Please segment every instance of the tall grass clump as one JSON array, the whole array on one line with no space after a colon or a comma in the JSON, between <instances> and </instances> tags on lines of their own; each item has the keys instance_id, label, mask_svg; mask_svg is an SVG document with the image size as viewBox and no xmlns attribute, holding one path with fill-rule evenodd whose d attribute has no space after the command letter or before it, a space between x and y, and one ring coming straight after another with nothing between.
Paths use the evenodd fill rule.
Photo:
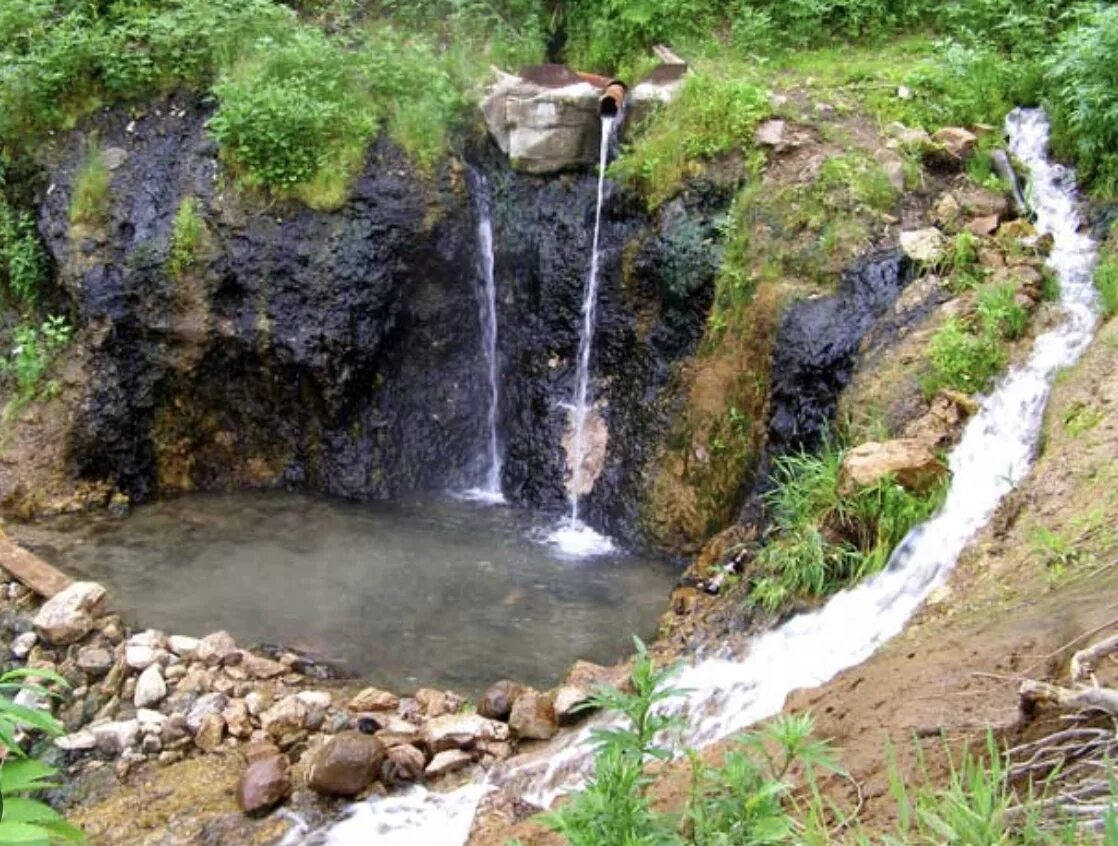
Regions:
<instances>
[{"instance_id":1,"label":"tall grass clump","mask_svg":"<svg viewBox=\"0 0 1118 846\"><path fill-rule=\"evenodd\" d=\"M752 150L753 134L758 124L770 111L769 100L761 88L741 80L721 78L708 72L696 72L688 76L678 98L661 109L642 124L637 137L613 166L613 174L642 193L650 208L656 208L681 190L685 180L701 171L703 161L734 151L746 153Z\"/></svg>"},{"instance_id":2,"label":"tall grass clump","mask_svg":"<svg viewBox=\"0 0 1118 846\"><path fill-rule=\"evenodd\" d=\"M1094 273L1094 283L1099 295L1104 318L1109 318L1118 312L1118 225L1114 225L1112 229L1108 247L1100 258Z\"/></svg>"},{"instance_id":3,"label":"tall grass clump","mask_svg":"<svg viewBox=\"0 0 1118 846\"><path fill-rule=\"evenodd\" d=\"M1068 29L1063 35L1045 64L1047 100L1053 119L1053 141L1059 153L1074 156L1081 174L1099 193L1111 196L1118 195L1118 7L1101 4L1087 16L1082 25Z\"/></svg>"},{"instance_id":4,"label":"tall grass clump","mask_svg":"<svg viewBox=\"0 0 1118 846\"><path fill-rule=\"evenodd\" d=\"M111 176L100 147L94 143L88 147L75 180L69 207L69 218L71 223L96 224L102 221L107 209L109 186Z\"/></svg>"},{"instance_id":5,"label":"tall grass clump","mask_svg":"<svg viewBox=\"0 0 1118 846\"><path fill-rule=\"evenodd\" d=\"M914 525L930 517L941 502L945 488L941 485L924 494L911 493L890 478L853 492L840 492L839 473L845 451L827 439L817 453L792 454L778 458L773 474L773 487L764 497L771 516L769 540L757 556L758 573L750 587L748 602L772 613L794 600L820 599L883 568L893 550Z\"/></svg>"},{"instance_id":6,"label":"tall grass clump","mask_svg":"<svg viewBox=\"0 0 1118 846\"><path fill-rule=\"evenodd\" d=\"M172 222L171 242L168 260L168 270L172 278L178 279L198 260L199 255L205 244L207 233L206 225L199 211L197 200L193 197L187 197L181 203Z\"/></svg>"}]
</instances>

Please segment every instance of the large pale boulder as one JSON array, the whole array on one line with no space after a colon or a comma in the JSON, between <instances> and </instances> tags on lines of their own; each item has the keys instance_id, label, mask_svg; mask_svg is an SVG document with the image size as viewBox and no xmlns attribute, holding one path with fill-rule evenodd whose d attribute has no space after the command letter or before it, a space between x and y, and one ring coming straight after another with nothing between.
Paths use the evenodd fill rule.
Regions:
<instances>
[{"instance_id":1,"label":"large pale boulder","mask_svg":"<svg viewBox=\"0 0 1118 846\"><path fill-rule=\"evenodd\" d=\"M940 231L933 227L923 229L904 231L900 233L900 247L911 260L927 263L934 263L943 258L947 245L946 239Z\"/></svg>"},{"instance_id":2,"label":"large pale boulder","mask_svg":"<svg viewBox=\"0 0 1118 846\"><path fill-rule=\"evenodd\" d=\"M931 138L932 142L938 145L951 156L958 159L964 158L974 151L977 141L977 135L962 127L944 127L934 133Z\"/></svg>"},{"instance_id":3,"label":"large pale boulder","mask_svg":"<svg viewBox=\"0 0 1118 846\"><path fill-rule=\"evenodd\" d=\"M85 581L74 583L46 602L32 621L40 635L49 642L60 645L72 643L81 639L93 629L95 618L103 613L107 594L105 590L99 583Z\"/></svg>"},{"instance_id":4,"label":"large pale boulder","mask_svg":"<svg viewBox=\"0 0 1118 846\"><path fill-rule=\"evenodd\" d=\"M454 714L434 718L425 723L421 732L421 740L433 754L448 749L471 747L480 741L503 741L509 738L509 727L503 723L488 719L476 714Z\"/></svg>"},{"instance_id":5,"label":"large pale boulder","mask_svg":"<svg viewBox=\"0 0 1118 846\"><path fill-rule=\"evenodd\" d=\"M887 477L892 477L906 489L915 492L924 492L929 490L949 475L949 470L925 442L912 439L899 439L885 442L867 442L849 451L844 457L839 471L838 490L841 495L848 496L862 489L873 485Z\"/></svg>"}]
</instances>

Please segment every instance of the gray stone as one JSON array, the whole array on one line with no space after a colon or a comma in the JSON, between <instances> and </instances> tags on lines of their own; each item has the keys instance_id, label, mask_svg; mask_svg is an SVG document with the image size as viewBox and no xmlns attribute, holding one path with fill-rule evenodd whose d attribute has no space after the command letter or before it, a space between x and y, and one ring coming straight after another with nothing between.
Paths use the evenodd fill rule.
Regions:
<instances>
[{"instance_id":1,"label":"gray stone","mask_svg":"<svg viewBox=\"0 0 1118 846\"><path fill-rule=\"evenodd\" d=\"M161 734L164 727L168 720L167 716L158 711L146 708L138 708L136 712L136 718L139 724L140 731L145 734Z\"/></svg>"},{"instance_id":2,"label":"gray stone","mask_svg":"<svg viewBox=\"0 0 1118 846\"><path fill-rule=\"evenodd\" d=\"M432 779L441 777L464 768L472 762L472 756L467 752L455 748L437 753L426 767L425 774L427 778Z\"/></svg>"},{"instance_id":3,"label":"gray stone","mask_svg":"<svg viewBox=\"0 0 1118 846\"><path fill-rule=\"evenodd\" d=\"M133 669L142 671L157 662L161 654L161 650L145 645L134 645L130 644L125 647L125 661L128 666Z\"/></svg>"},{"instance_id":4,"label":"gray stone","mask_svg":"<svg viewBox=\"0 0 1118 846\"><path fill-rule=\"evenodd\" d=\"M180 657L188 659L194 657L201 642L196 638L178 635L173 635L168 638L167 647L174 654Z\"/></svg>"},{"instance_id":5,"label":"gray stone","mask_svg":"<svg viewBox=\"0 0 1118 846\"><path fill-rule=\"evenodd\" d=\"M96 738L97 746L102 752L111 755L118 755L135 744L140 728L138 720L132 718L131 720L119 721L93 726L89 729Z\"/></svg>"},{"instance_id":6,"label":"gray stone","mask_svg":"<svg viewBox=\"0 0 1118 846\"><path fill-rule=\"evenodd\" d=\"M205 718L210 715L220 715L228 702L228 697L222 693L215 692L201 695L189 709L186 714L186 725L191 734L196 734L200 729Z\"/></svg>"},{"instance_id":7,"label":"gray stone","mask_svg":"<svg viewBox=\"0 0 1118 846\"><path fill-rule=\"evenodd\" d=\"M779 152L785 145L785 134L786 124L784 120L772 119L763 122L758 126L754 136L755 143L759 146L768 146Z\"/></svg>"},{"instance_id":8,"label":"gray stone","mask_svg":"<svg viewBox=\"0 0 1118 846\"><path fill-rule=\"evenodd\" d=\"M102 152L102 158L107 169L111 171L119 169L127 159L128 155L127 151L119 147L107 147Z\"/></svg>"},{"instance_id":9,"label":"gray stone","mask_svg":"<svg viewBox=\"0 0 1118 846\"><path fill-rule=\"evenodd\" d=\"M881 148L874 152L874 158L885 175L894 191L901 192L905 187L905 175L904 160L899 154L892 150Z\"/></svg>"},{"instance_id":10,"label":"gray stone","mask_svg":"<svg viewBox=\"0 0 1118 846\"><path fill-rule=\"evenodd\" d=\"M19 635L13 640L11 648L11 653L14 658L21 660L25 660L38 641L38 635L33 631L28 631Z\"/></svg>"},{"instance_id":11,"label":"gray stone","mask_svg":"<svg viewBox=\"0 0 1118 846\"><path fill-rule=\"evenodd\" d=\"M514 701L524 690L523 686L511 680L502 680L493 684L486 690L478 704L478 713L487 718L507 721Z\"/></svg>"},{"instance_id":12,"label":"gray stone","mask_svg":"<svg viewBox=\"0 0 1118 846\"><path fill-rule=\"evenodd\" d=\"M133 702L137 708L146 708L163 700L167 694L167 687L158 664L150 664L140 675L137 681Z\"/></svg>"},{"instance_id":13,"label":"gray stone","mask_svg":"<svg viewBox=\"0 0 1118 846\"><path fill-rule=\"evenodd\" d=\"M103 612L107 595L105 589L97 583L83 581L74 583L45 603L34 618L33 623L41 636L51 643L62 645L75 642L90 632L94 626L94 619Z\"/></svg>"},{"instance_id":14,"label":"gray stone","mask_svg":"<svg viewBox=\"0 0 1118 846\"><path fill-rule=\"evenodd\" d=\"M555 716L560 725L568 725L575 722L587 713L583 707L589 700L589 694L581 688L569 685L565 685L556 689L552 695L552 699Z\"/></svg>"},{"instance_id":15,"label":"gray stone","mask_svg":"<svg viewBox=\"0 0 1118 846\"><path fill-rule=\"evenodd\" d=\"M76 664L79 669L94 676L102 676L111 669L114 663L113 655L109 650L99 647L85 647L79 651L76 660Z\"/></svg>"},{"instance_id":16,"label":"gray stone","mask_svg":"<svg viewBox=\"0 0 1118 846\"><path fill-rule=\"evenodd\" d=\"M241 651L241 667L249 677L261 680L276 678L284 674L287 669L282 663L245 651Z\"/></svg>"},{"instance_id":17,"label":"gray stone","mask_svg":"<svg viewBox=\"0 0 1118 846\"><path fill-rule=\"evenodd\" d=\"M947 245L945 237L938 229L932 228L906 231L900 233L900 245L905 254L912 260L927 263L933 263L938 261L944 256Z\"/></svg>"},{"instance_id":18,"label":"gray stone","mask_svg":"<svg viewBox=\"0 0 1118 846\"><path fill-rule=\"evenodd\" d=\"M84 729L55 739L54 743L56 747L64 751L73 752L90 751L98 747L98 738L93 732L87 729Z\"/></svg>"},{"instance_id":19,"label":"gray stone","mask_svg":"<svg viewBox=\"0 0 1118 846\"><path fill-rule=\"evenodd\" d=\"M224 631L219 631L210 634L201 639L196 650L196 658L209 666L216 666L226 662L235 655L239 658L240 654L235 641L229 633Z\"/></svg>"}]
</instances>

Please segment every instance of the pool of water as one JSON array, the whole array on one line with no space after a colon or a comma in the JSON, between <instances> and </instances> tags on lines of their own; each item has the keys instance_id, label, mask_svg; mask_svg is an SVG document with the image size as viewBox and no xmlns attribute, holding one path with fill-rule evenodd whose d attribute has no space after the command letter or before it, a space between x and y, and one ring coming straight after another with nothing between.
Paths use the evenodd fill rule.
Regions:
<instances>
[{"instance_id":1,"label":"pool of water","mask_svg":"<svg viewBox=\"0 0 1118 846\"><path fill-rule=\"evenodd\" d=\"M504 676L543 687L554 684L576 658L608 663L630 652L631 635L652 636L677 571L666 563L622 552L586 559L568 559L539 540L534 516L516 509L443 498L418 499L389 504L357 504L294 494L243 493L227 495L193 495L139 507L126 517L64 517L32 525L8 527L13 537L71 574L100 581L110 590L114 608L138 625L196 637L223 627L245 644L281 644L311 653L382 686L406 692L419 686L449 687L472 695Z\"/></svg>"}]
</instances>

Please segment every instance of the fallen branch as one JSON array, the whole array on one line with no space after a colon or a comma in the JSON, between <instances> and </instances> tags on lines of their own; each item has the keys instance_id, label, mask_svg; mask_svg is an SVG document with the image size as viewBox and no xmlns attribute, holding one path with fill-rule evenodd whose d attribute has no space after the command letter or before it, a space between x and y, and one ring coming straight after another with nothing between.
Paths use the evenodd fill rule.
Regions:
<instances>
[{"instance_id":1,"label":"fallen branch","mask_svg":"<svg viewBox=\"0 0 1118 846\"><path fill-rule=\"evenodd\" d=\"M1091 710L1102 711L1113 716L1118 716L1118 691L1107 688L1081 686L1074 688L1069 688L1031 680L1027 680L1020 686L1019 693L1022 704L1028 706L1040 703L1050 703L1072 710Z\"/></svg>"},{"instance_id":2,"label":"fallen branch","mask_svg":"<svg viewBox=\"0 0 1118 846\"><path fill-rule=\"evenodd\" d=\"M1096 664L1099 659L1118 651L1118 634L1109 638L1105 639L1075 653L1071 661L1071 678L1073 682L1079 682L1083 680L1093 671Z\"/></svg>"}]
</instances>

